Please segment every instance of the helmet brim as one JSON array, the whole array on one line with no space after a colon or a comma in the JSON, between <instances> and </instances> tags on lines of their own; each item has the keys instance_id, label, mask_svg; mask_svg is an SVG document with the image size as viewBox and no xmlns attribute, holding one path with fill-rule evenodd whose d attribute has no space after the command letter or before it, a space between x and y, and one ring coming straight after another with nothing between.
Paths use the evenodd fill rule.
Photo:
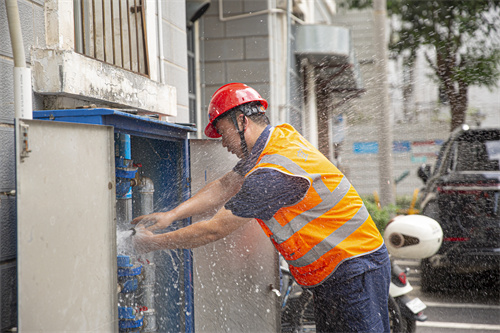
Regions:
<instances>
[{"instance_id":1,"label":"helmet brim","mask_svg":"<svg viewBox=\"0 0 500 333\"><path fill-rule=\"evenodd\" d=\"M267 108L268 104L266 100L262 98L258 92L245 84L237 82L229 83L219 88L212 96L208 109L208 116L209 122L205 129L205 135L210 138L218 138L222 136L217 131L214 125L218 117L240 105L252 102L260 102L265 110Z\"/></svg>"},{"instance_id":2,"label":"helmet brim","mask_svg":"<svg viewBox=\"0 0 500 333\"><path fill-rule=\"evenodd\" d=\"M212 122L210 122L206 127L204 132L207 137L212 138L217 138L221 137L221 136L216 129Z\"/></svg>"}]
</instances>

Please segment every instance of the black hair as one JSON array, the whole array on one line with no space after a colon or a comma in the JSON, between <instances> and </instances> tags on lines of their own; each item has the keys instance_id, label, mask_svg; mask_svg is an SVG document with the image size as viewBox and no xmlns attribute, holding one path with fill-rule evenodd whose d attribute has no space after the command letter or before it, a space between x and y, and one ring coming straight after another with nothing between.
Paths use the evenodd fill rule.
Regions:
<instances>
[{"instance_id":1,"label":"black hair","mask_svg":"<svg viewBox=\"0 0 500 333\"><path fill-rule=\"evenodd\" d=\"M228 116L231 116L234 125L240 137L240 142L244 158L247 158L249 154L248 147L244 136L245 130L245 124L243 124L243 129L239 128L237 117L241 114L250 119L255 123L262 126L270 123L268 118L265 114L265 109L260 102L249 102L235 107L229 110L222 115L217 118L212 122L214 127L218 121Z\"/></svg>"},{"instance_id":2,"label":"black hair","mask_svg":"<svg viewBox=\"0 0 500 333\"><path fill-rule=\"evenodd\" d=\"M261 103L257 101L258 102L251 102L239 105L231 109L220 116L214 121L213 125L215 126L216 122L234 113L235 113L237 117L238 114L243 114L257 124L262 125L269 125L270 123L269 119L265 113L265 108Z\"/></svg>"}]
</instances>

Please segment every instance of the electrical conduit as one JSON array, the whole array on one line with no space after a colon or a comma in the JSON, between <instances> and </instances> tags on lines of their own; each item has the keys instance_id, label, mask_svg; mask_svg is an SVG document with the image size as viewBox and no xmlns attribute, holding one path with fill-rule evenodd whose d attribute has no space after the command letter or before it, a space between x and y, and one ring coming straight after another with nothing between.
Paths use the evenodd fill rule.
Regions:
<instances>
[{"instance_id":1,"label":"electrical conduit","mask_svg":"<svg viewBox=\"0 0 500 333\"><path fill-rule=\"evenodd\" d=\"M17 0L6 0L7 15L11 41L14 60L14 101L15 119L32 119L32 94L31 73L31 69L26 67L25 55Z\"/></svg>"}]
</instances>

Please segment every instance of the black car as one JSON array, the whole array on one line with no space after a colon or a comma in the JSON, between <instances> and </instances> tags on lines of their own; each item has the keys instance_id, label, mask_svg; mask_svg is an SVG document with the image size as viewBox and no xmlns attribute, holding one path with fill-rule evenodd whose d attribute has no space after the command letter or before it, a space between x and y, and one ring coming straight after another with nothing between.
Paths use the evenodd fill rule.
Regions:
<instances>
[{"instance_id":1,"label":"black car","mask_svg":"<svg viewBox=\"0 0 500 333\"><path fill-rule=\"evenodd\" d=\"M437 220L443 229L443 243L437 254L422 261L422 278L421 283L423 291L439 290L453 286L454 279L463 276L480 276L493 277L493 282L498 284L498 278L500 270L500 129L472 129L465 126L453 132L441 148L436 162L432 170L430 165L421 166L417 173L426 185L420 195L422 214Z\"/></svg>"}]
</instances>

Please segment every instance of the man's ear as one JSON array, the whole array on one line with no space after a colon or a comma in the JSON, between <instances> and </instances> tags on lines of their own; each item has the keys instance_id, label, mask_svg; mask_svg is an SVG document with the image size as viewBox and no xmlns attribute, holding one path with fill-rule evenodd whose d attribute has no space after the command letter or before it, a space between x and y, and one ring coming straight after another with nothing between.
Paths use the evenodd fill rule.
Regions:
<instances>
[{"instance_id":1,"label":"man's ear","mask_svg":"<svg viewBox=\"0 0 500 333\"><path fill-rule=\"evenodd\" d=\"M248 119L244 114L240 114L238 117L238 123L239 127L243 129L243 130L247 130L246 129L248 125L249 120Z\"/></svg>"}]
</instances>

